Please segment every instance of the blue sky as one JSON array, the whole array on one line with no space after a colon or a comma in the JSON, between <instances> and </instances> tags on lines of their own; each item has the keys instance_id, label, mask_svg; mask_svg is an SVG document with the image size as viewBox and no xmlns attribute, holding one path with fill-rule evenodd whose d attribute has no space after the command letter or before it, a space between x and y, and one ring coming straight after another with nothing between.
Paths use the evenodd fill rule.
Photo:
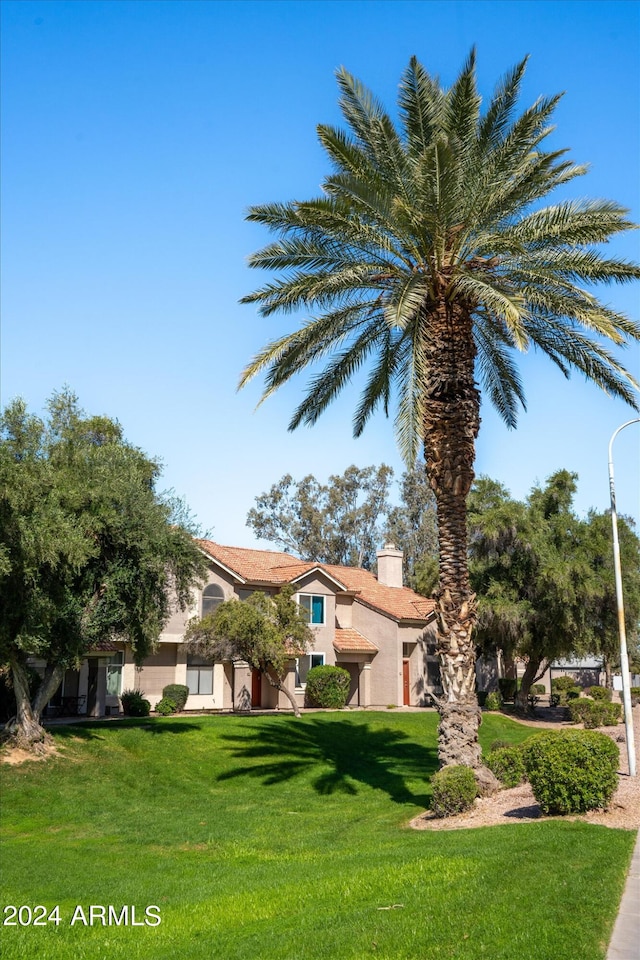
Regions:
<instances>
[{"instance_id":1,"label":"blue sky","mask_svg":"<svg viewBox=\"0 0 640 960\"><path fill-rule=\"evenodd\" d=\"M240 371L258 349L296 322L291 317L263 319L237 300L260 283L245 258L269 239L262 229L243 220L249 204L314 197L328 168L314 131L318 122L340 123L334 71L343 64L393 110L399 77L413 53L448 85L475 43L481 92L488 96L499 77L525 54L531 55L521 102L523 109L539 95L567 91L557 111L554 144L571 149L571 159L592 164L590 174L568 187L566 195L615 198L639 221L640 6L633 2L401 2L266 2L126 2L37 2L5 0L2 4L2 259L1 404L20 394L38 412L54 390L69 383L87 411L117 417L130 440L164 462L163 485L183 494L203 525L219 542L248 546L256 544L244 520L256 497L287 472L298 478L312 472L321 480L350 466L388 463L401 473L391 422L377 416L360 440L353 440L350 425L358 393L348 390L314 428L287 433L287 422L305 383L289 384L254 413L261 384L235 392ZM579 473L578 511L608 506L607 445L612 432L635 413L575 376L568 382L543 358L533 354L520 358L528 405L516 431L508 431L486 405L477 448L477 471L502 480L517 498L562 466ZM640 425L633 425L616 439L615 460L619 511L640 517ZM638 319L638 287L606 290L604 299ZM612 242L612 253L639 260L639 231ZM626 350L627 368L640 377L640 349Z\"/></svg>"}]
</instances>

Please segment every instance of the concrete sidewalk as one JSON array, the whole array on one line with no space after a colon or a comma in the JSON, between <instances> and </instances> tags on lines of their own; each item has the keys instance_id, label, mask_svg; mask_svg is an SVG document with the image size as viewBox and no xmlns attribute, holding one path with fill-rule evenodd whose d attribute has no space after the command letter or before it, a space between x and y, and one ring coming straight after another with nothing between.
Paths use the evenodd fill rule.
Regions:
<instances>
[{"instance_id":1,"label":"concrete sidewalk","mask_svg":"<svg viewBox=\"0 0 640 960\"><path fill-rule=\"evenodd\" d=\"M606 960L639 960L640 956L640 830L637 837L630 867L620 907L609 946Z\"/></svg>"}]
</instances>

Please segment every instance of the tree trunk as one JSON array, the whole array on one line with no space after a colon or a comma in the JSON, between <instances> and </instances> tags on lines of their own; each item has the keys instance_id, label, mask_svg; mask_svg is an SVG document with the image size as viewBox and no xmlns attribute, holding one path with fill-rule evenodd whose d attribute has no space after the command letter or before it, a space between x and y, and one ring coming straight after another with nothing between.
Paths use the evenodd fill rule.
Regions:
<instances>
[{"instance_id":1,"label":"tree trunk","mask_svg":"<svg viewBox=\"0 0 640 960\"><path fill-rule=\"evenodd\" d=\"M37 691L32 705L30 698L28 675L25 664L19 661L11 661L11 668L14 693L16 701L16 715L6 725L5 732L16 746L32 752L42 752L49 738L40 721L42 710L61 683L64 670L61 666L48 666L43 679Z\"/></svg>"},{"instance_id":2,"label":"tree trunk","mask_svg":"<svg viewBox=\"0 0 640 960\"><path fill-rule=\"evenodd\" d=\"M517 691L515 698L515 707L517 711L527 715L532 713L528 700L529 695L532 684L536 681L539 669L544 659L542 658L528 660L522 679L520 687Z\"/></svg>"},{"instance_id":3,"label":"tree trunk","mask_svg":"<svg viewBox=\"0 0 640 960\"><path fill-rule=\"evenodd\" d=\"M472 632L477 616L476 596L471 591L468 572L468 540L466 516L466 499L474 478L475 441L480 424L479 409L480 396L474 381L475 348L470 311L449 305L443 297L440 304L432 306L425 321L424 347L426 358L426 381L424 405L424 432L427 475L436 500L440 565L439 586L435 594L437 618L437 652L442 677L443 695L439 703L439 757L441 765L463 764L475 768L486 789L495 789L498 781L482 766L478 730L481 716L475 691L475 671L476 655Z\"/></svg>"},{"instance_id":4,"label":"tree trunk","mask_svg":"<svg viewBox=\"0 0 640 960\"><path fill-rule=\"evenodd\" d=\"M301 712L295 698L279 677L272 677L268 669L263 671L269 683L275 688L284 694L290 702L296 717L301 717Z\"/></svg>"}]
</instances>

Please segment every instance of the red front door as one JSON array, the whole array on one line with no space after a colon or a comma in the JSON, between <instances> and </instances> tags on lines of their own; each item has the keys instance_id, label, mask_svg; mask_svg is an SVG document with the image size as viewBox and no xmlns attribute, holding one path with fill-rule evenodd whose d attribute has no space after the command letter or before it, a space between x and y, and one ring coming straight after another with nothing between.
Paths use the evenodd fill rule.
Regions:
<instances>
[{"instance_id":1,"label":"red front door","mask_svg":"<svg viewBox=\"0 0 640 960\"><path fill-rule=\"evenodd\" d=\"M409 660L405 659L403 662L403 705L410 705L410 681Z\"/></svg>"}]
</instances>

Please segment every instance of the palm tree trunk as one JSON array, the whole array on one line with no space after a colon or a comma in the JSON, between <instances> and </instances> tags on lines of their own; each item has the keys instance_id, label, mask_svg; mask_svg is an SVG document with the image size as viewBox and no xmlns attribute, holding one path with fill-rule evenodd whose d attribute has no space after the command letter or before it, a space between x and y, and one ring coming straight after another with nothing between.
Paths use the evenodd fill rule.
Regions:
<instances>
[{"instance_id":1,"label":"palm tree trunk","mask_svg":"<svg viewBox=\"0 0 640 960\"><path fill-rule=\"evenodd\" d=\"M475 440L478 433L480 397L474 379L475 348L470 311L453 308L444 301L429 311L428 332L424 342L427 361L427 377L424 419L425 451L428 478L436 499L440 564L439 586L435 596L437 607L437 652L442 677L443 695L439 703L439 758L441 765L464 764L483 774L478 732L481 717L475 690L475 669L476 657L472 634L477 615L476 597L471 591L468 570L468 539L466 515L466 499L474 478Z\"/></svg>"}]
</instances>

